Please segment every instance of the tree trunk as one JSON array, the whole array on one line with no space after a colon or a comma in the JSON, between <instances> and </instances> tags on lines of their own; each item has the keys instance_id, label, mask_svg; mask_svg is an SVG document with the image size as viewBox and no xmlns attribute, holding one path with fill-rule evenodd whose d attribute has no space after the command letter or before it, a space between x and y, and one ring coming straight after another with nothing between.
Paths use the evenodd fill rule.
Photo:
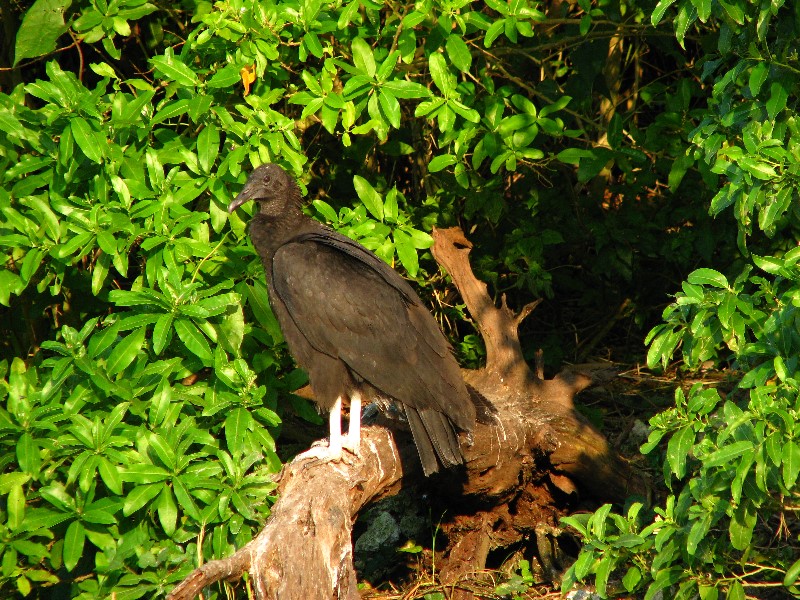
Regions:
<instances>
[{"instance_id":1,"label":"tree trunk","mask_svg":"<svg viewBox=\"0 0 800 600\"><path fill-rule=\"evenodd\" d=\"M449 543L440 575L442 582L452 586L454 598L472 598L469 591L458 583L484 568L489 551L513 545L528 536L545 538L560 516L555 496L580 492L599 501L623 501L630 493L645 493L645 483L609 447L604 437L573 408L573 396L593 382L590 373L566 370L549 381L530 369L524 359L517 335L518 324L536 307L537 301L515 315L503 301L500 309L493 304L484 284L474 277L468 259L470 244L459 229L434 231L433 257L450 273L486 343L487 365L478 371L464 371L464 378L481 409L471 446L461 440L466 463L464 470L450 470L436 476L436 487L450 496L448 520L440 525ZM256 599L358 598L350 531L357 515L366 505L423 479L413 442L408 436L394 436L388 426L365 426L359 456L346 455L338 464L300 458L286 465L279 479L278 498L269 520L259 536L227 559L214 561L197 569L171 592L170 600L192 599L212 582L238 577L248 571Z\"/></svg>"}]
</instances>

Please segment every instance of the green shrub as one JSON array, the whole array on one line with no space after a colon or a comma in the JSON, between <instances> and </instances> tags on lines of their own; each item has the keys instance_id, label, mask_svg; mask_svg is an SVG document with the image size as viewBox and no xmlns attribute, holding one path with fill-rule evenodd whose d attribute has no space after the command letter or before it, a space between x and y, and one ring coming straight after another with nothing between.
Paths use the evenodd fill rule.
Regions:
<instances>
[{"instance_id":1,"label":"green shrub","mask_svg":"<svg viewBox=\"0 0 800 600\"><path fill-rule=\"evenodd\" d=\"M763 9L752 41L737 9L751 4L726 2L720 28L685 35L696 16L684 1L676 23L681 41L720 42L720 62L705 61L706 75L718 78L715 103L703 107L707 89L692 73L640 61L648 48L670 65L680 53L645 21L650 10L633 2L544 4L530 0L480 2L425 0L410 4L318 0L191 2L163 7L140 0L37 0L21 15L13 58L21 83L0 94L0 254L1 353L0 594L45 597L53 586L69 597L159 597L199 563L226 555L252 537L268 513L281 419L291 409L308 416L308 407L289 393L305 382L293 368L267 300L262 269L247 240L244 220L225 209L253 165L280 161L308 188L313 215L365 244L433 293L444 287L427 250L432 225L462 224L476 243L475 266L496 293L556 296L579 313L635 298L635 329L653 323L647 306L665 285L651 277L656 265L667 281L684 279L699 255L710 270L732 268L748 258L749 215L759 211L761 266L793 272L788 243L792 212L782 189L791 189L795 156L788 99L793 101L790 46L777 44L774 56L738 58L751 41L756 49L791 38L791 20L769 20L780 2ZM669 312L665 329L654 330L651 359L657 362L677 348L702 347L687 362L719 357L723 342L752 343L751 323L766 342L780 336L770 306L786 307L791 280L736 279L730 288L714 273L694 274L692 293L703 300ZM552 337L536 340L556 363L573 328L554 325ZM470 362L480 361L480 344L469 329L457 345ZM738 252L723 208L733 205L743 230ZM622 37L631 45L630 57L608 60L609 41ZM761 345L752 345L747 368L765 370ZM732 304L725 294L752 289L753 304ZM441 318L461 318L463 306L437 307ZM724 302L719 321L735 334L717 336L714 320ZM719 179L739 185L714 198ZM712 224L705 211L711 202L722 217ZM741 139L745 154L737 153L723 141ZM795 365L786 354L782 372L791 378ZM745 102L731 103L736 89L748 90ZM700 24L708 22L707 4L699 3ZM699 310L703 327L690 330ZM607 65L620 64L617 81ZM761 114L760 129L746 126Z\"/></svg>"},{"instance_id":2,"label":"green shrub","mask_svg":"<svg viewBox=\"0 0 800 600\"><path fill-rule=\"evenodd\" d=\"M600 595L613 594L608 584L614 573L623 575L622 586L628 592L646 591L645 599L664 589L673 598L740 599L760 588L776 588L798 597L800 539L797 534L798 477L800 470L800 388L798 316L800 281L796 236L800 222L797 208L800 136L797 124L797 93L800 89L795 41L800 30L798 6L745 1L720 3L661 0L652 14L653 24L659 24L673 3L675 35L682 46L693 31L703 36L711 52L696 66L709 91L702 119L689 136L688 162L704 163L724 180L708 207L713 216L731 210L738 223L738 246L742 257L731 267L732 281L717 269L694 269L663 314L664 323L653 328L647 337L649 366L665 366L679 350L686 368L694 370L707 361L728 363L740 380L728 398L697 383L687 394L678 389L675 407L652 418L650 437L641 452L651 454L667 439L663 455L664 479L670 491L664 504L647 511L637 502L624 514L614 514L608 505L592 515L564 519L579 531L587 544L564 580L565 588L593 573Z\"/></svg>"}]
</instances>

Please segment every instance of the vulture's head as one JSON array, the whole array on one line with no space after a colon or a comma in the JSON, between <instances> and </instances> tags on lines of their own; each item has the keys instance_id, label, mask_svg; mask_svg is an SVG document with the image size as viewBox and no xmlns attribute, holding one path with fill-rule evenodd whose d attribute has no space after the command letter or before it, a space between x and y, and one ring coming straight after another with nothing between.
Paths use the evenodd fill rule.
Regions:
<instances>
[{"instance_id":1,"label":"vulture's head","mask_svg":"<svg viewBox=\"0 0 800 600\"><path fill-rule=\"evenodd\" d=\"M273 212L268 209L272 207L277 208L295 200L299 193L296 182L283 168L276 164L268 163L256 168L248 178L243 188L233 201L228 205L228 212L232 213L237 208L248 201L254 200L260 203L262 212Z\"/></svg>"}]
</instances>

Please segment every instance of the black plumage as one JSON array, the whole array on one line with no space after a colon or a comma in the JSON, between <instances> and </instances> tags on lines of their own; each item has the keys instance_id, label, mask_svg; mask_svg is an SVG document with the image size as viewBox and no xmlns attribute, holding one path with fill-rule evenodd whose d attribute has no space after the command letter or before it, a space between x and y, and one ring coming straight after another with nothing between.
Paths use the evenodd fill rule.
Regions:
<instances>
[{"instance_id":1,"label":"black plumage","mask_svg":"<svg viewBox=\"0 0 800 600\"><path fill-rule=\"evenodd\" d=\"M449 345L434 320L410 285L384 262L363 246L311 219L302 212L302 197L295 180L276 164L265 164L254 170L241 191L228 207L230 213L249 200L257 200L260 208L251 221L248 232L265 268L270 302L293 357L307 371L316 401L322 409L330 410L331 437L328 451L319 453L335 459L341 456L342 445L357 453L360 438L360 400L393 403L405 412L426 476L438 470L440 464L450 466L463 463L456 430L471 433L475 420L475 410ZM350 430L342 442L340 422L342 399L351 401Z\"/></svg>"}]
</instances>

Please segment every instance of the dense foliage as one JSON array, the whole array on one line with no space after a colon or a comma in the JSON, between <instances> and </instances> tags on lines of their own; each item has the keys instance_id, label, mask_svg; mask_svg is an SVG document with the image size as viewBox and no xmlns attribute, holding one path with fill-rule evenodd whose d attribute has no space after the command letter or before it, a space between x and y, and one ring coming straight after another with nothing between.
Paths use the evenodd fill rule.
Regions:
<instances>
[{"instance_id":1,"label":"dense foliage","mask_svg":"<svg viewBox=\"0 0 800 600\"><path fill-rule=\"evenodd\" d=\"M797 115L800 74L796 40L800 30L800 9L796 3L742 1L717 3L689 0L661 0L651 15L655 26L674 10L675 37L682 46L699 33L705 53L695 70L706 90L687 140L686 163L702 163L722 177L708 208L713 216L731 210L737 221L739 258L729 269L729 276L708 267L693 270L663 314L664 323L653 328L647 336L649 366L666 365L678 351L687 367L696 368L706 361L727 362L737 373L736 387L728 396L699 384L675 393L675 406L651 419L652 432L641 452L651 454L668 438L665 454L657 453L670 494L652 511L634 502L625 514L613 514L609 505L592 515L564 519L579 530L587 544L565 579L564 588L592 573L602 596L611 592L608 582L616 570L626 591L645 590L648 599L661 589L674 598L733 599L764 597L775 589L800 597L800 521L797 514L800 497L800 335L798 315L800 300L798 183L800 172L800 125Z\"/></svg>"},{"instance_id":2,"label":"dense foliage","mask_svg":"<svg viewBox=\"0 0 800 600\"><path fill-rule=\"evenodd\" d=\"M656 417L646 451L653 453L666 441L665 476L674 492L652 516L637 504L624 516L604 510L573 522L588 542L566 583L594 574L601 591L616 568L631 592L678 586L685 595L740 597L749 582L792 586L797 576L797 482L800 459L797 380L797 185L798 9L779 2L684 0L657 3L421 0L417 3L315 0L152 3L141 0L36 0L17 13L3 4L4 28L18 16L15 47L7 47L0 97L0 353L0 594L36 597L160 597L196 565L227 554L252 536L268 513L281 419L296 413L313 419L303 401L288 393L305 383L288 358L268 304L261 268L246 239L243 220L224 209L252 166L273 160L292 170L311 193L313 215L367 245L425 288L442 320L450 321L463 359L479 362L481 349L426 251L431 225L461 224L476 244L475 266L494 291L524 301L541 294L555 299L529 334L554 362L591 353L609 323L623 322L634 339L659 321L652 308L689 277L648 338L650 364L667 363L678 348L690 369L706 361L730 362L744 377L730 398L699 388L678 395L676 407Z\"/></svg>"}]
</instances>

